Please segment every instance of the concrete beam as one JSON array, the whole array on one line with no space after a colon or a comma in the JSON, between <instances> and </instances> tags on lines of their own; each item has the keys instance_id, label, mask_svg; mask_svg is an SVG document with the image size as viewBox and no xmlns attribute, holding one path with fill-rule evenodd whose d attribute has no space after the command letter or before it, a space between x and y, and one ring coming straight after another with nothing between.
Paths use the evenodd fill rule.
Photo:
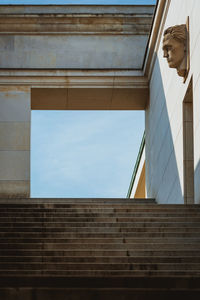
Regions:
<instances>
[{"instance_id":1,"label":"concrete beam","mask_svg":"<svg viewBox=\"0 0 200 300\"><path fill-rule=\"evenodd\" d=\"M154 6L89 6L58 6L54 5L50 6L20 6L8 5L6 6L0 6L0 49L1 55L0 68L31 69L141 69L142 67L148 36L150 31Z\"/></svg>"},{"instance_id":2,"label":"concrete beam","mask_svg":"<svg viewBox=\"0 0 200 300\"><path fill-rule=\"evenodd\" d=\"M143 110L145 109L148 96L148 89L132 89L92 88L67 89L47 88L33 88L31 91L31 109L34 110Z\"/></svg>"},{"instance_id":3,"label":"concrete beam","mask_svg":"<svg viewBox=\"0 0 200 300\"><path fill-rule=\"evenodd\" d=\"M83 109L88 110L93 109L105 110L109 109L114 110L144 110L148 102L148 80L144 77L140 71L90 71L76 70L72 71L36 70L16 71L2 70L0 73L0 85L15 86L22 85L31 87L31 109L41 109L46 110L50 109L55 110L61 109L62 110L79 110Z\"/></svg>"}]
</instances>

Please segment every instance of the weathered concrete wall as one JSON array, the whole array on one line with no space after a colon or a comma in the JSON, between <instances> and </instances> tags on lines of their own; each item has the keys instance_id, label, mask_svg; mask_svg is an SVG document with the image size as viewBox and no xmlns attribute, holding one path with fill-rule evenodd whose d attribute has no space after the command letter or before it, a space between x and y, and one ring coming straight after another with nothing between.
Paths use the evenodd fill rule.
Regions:
<instances>
[{"instance_id":1,"label":"weathered concrete wall","mask_svg":"<svg viewBox=\"0 0 200 300\"><path fill-rule=\"evenodd\" d=\"M0 64L0 68L36 68L75 69L113 69L117 68L128 69L140 69L143 62L144 53L148 37L144 36L83 36L79 35L73 36L51 36L47 35L35 36L22 36L17 35L13 36L4 36L0 37L0 49L1 53Z\"/></svg>"},{"instance_id":2,"label":"weathered concrete wall","mask_svg":"<svg viewBox=\"0 0 200 300\"><path fill-rule=\"evenodd\" d=\"M43 69L126 69L141 69L143 62L146 46L151 25L153 10L153 6L132 6L128 7L100 6L75 6L63 6L62 9L58 6L52 7L44 6L20 8L16 6L2 6L0 12L1 16L0 21L0 49L1 53L0 62L0 68Z\"/></svg>"},{"instance_id":3,"label":"weathered concrete wall","mask_svg":"<svg viewBox=\"0 0 200 300\"><path fill-rule=\"evenodd\" d=\"M176 69L169 69L167 62L163 57L162 44L162 37L157 51L155 63L150 81L150 104L146 112L146 163L147 185L147 193L148 197L155 197L159 203L183 203L183 192L184 188L183 175L183 101L192 76L193 76L193 91L194 113L194 169L195 191L195 202L200 204L200 121L200 61L199 57L200 41L200 21L199 17L200 5L200 0L171 0L164 27L160 29L162 34L165 29L171 26L186 23L187 16L189 16L190 30L190 71L187 80L183 84L183 79L177 75Z\"/></svg>"},{"instance_id":4,"label":"weathered concrete wall","mask_svg":"<svg viewBox=\"0 0 200 300\"><path fill-rule=\"evenodd\" d=\"M29 197L30 191L30 118L30 89L27 87L16 87L0 86L0 166L0 197Z\"/></svg>"}]
</instances>

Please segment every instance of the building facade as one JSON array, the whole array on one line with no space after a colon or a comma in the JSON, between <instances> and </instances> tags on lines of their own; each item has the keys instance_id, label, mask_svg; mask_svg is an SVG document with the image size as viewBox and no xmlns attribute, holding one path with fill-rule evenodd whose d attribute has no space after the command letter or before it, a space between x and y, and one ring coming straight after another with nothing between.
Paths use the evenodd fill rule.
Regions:
<instances>
[{"instance_id":1,"label":"building facade","mask_svg":"<svg viewBox=\"0 0 200 300\"><path fill-rule=\"evenodd\" d=\"M1 5L0 40L1 53L0 66L0 160L1 164L0 177L0 197L30 197L30 109L134 109L145 110L145 131L146 135L145 148L145 171L143 165L138 169L143 175L137 174L138 182L142 182L143 190L138 195L144 194L144 175L146 181L146 197L155 198L158 203L200 203L200 99L200 60L199 55L200 41L199 0L158 0L152 25L154 6L6 6ZM186 25L186 70L184 76L180 76L173 66L168 65L163 44L164 30L177 25Z\"/></svg>"},{"instance_id":2,"label":"building facade","mask_svg":"<svg viewBox=\"0 0 200 300\"><path fill-rule=\"evenodd\" d=\"M144 72L148 78L149 82L149 104L146 109L146 122L145 126L146 136L146 183L147 197L155 197L158 203L200 203L200 130L200 73L199 69L200 63L199 53L200 43L200 22L199 18L200 2L197 0L191 1L183 0L173 0L171 1L159 1L150 39L149 46ZM169 68L167 61L164 57L163 44L163 35L165 30L170 27L181 24L185 24L188 29L188 35L187 39L188 47L187 51L188 69L187 79L179 76L175 68Z\"/></svg>"}]
</instances>

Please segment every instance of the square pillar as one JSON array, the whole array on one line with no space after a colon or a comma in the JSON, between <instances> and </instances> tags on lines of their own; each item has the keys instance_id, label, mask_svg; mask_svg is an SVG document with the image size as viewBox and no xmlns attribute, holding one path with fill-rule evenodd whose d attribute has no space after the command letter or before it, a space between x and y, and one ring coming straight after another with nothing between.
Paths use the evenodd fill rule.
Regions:
<instances>
[{"instance_id":1,"label":"square pillar","mask_svg":"<svg viewBox=\"0 0 200 300\"><path fill-rule=\"evenodd\" d=\"M30 95L30 88L22 86L0 86L0 198L26 198L30 197L30 120L31 116Z\"/></svg>"}]
</instances>

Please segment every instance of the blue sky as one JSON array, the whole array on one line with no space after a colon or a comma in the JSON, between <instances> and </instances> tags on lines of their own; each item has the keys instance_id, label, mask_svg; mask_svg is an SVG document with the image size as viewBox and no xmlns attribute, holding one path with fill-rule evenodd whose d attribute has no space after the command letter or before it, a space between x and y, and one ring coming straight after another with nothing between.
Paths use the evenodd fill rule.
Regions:
<instances>
[{"instance_id":1,"label":"blue sky","mask_svg":"<svg viewBox=\"0 0 200 300\"><path fill-rule=\"evenodd\" d=\"M134 166L137 156L144 129L144 111L32 111L31 122L31 197L100 197L104 198L121 197L126 197ZM0 4L122 4L156 4L154 0L82 0L15 0L0 0Z\"/></svg>"},{"instance_id":2,"label":"blue sky","mask_svg":"<svg viewBox=\"0 0 200 300\"><path fill-rule=\"evenodd\" d=\"M32 111L31 172L31 193L32 197L117 197L126 197L134 165L143 133L144 127L144 112L140 111Z\"/></svg>"}]
</instances>

